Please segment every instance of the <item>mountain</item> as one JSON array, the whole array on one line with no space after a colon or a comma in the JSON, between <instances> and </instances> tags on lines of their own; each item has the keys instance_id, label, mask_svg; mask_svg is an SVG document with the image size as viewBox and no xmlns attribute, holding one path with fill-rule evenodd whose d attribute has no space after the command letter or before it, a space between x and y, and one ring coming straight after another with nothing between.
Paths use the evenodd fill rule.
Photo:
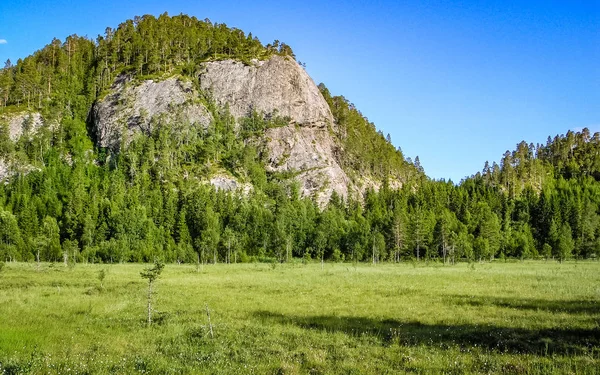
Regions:
<instances>
[{"instance_id":1,"label":"mountain","mask_svg":"<svg viewBox=\"0 0 600 375\"><path fill-rule=\"evenodd\" d=\"M367 191L387 186L398 188L424 177L354 106L341 96L332 96L323 84L317 86L297 61L290 46L278 41L266 45L237 29L183 15L171 17L165 14L157 18L150 16L137 17L106 31L94 41L74 35L61 42L55 38L49 45L13 65L9 60L0 72L0 176L7 184L2 196L7 220L21 228L18 237L6 234L5 259L30 259L41 247L44 260L57 257L65 243L83 254L103 253L94 259L108 260L107 255L119 247L119 260L149 259L145 248L151 236L163 236L160 253L176 244L182 259L195 259L188 252L215 249L228 220L214 202L197 202L198 194L214 194L239 198L265 209L261 232L244 241L245 253L274 255L267 245L279 242L271 235L281 200L301 203L310 214L306 223L313 223L316 214L330 203L362 201ZM120 221L134 211L141 221L136 231ZM295 242L293 255L306 254L307 243ZM219 227L212 238L206 237L209 225ZM45 238L57 238L52 244L41 239L45 227ZM210 221L207 212L220 216L218 221ZM173 207L162 207L170 200Z\"/></svg>"},{"instance_id":2,"label":"mountain","mask_svg":"<svg viewBox=\"0 0 600 375\"><path fill-rule=\"evenodd\" d=\"M361 198L367 188L379 189L384 181L398 187L419 173L361 115L355 116L352 131L361 130L362 141L371 141L372 149L352 153L345 141L349 127L341 116L334 117L330 105L340 107L339 103L327 102L319 89L294 58L290 47L276 41L273 45L263 46L257 39L238 30L184 16L170 17L163 15L157 19L149 15L124 22L115 30L107 29L106 34L95 42L73 36L64 43L56 40L42 50L18 63L16 67L7 66L3 71L4 105L17 105L4 118L9 124L11 139L16 140L28 126L32 132L42 125L59 122L64 115L78 119L72 108L72 100L78 101L78 112L91 114L86 118L90 138L97 149L107 148L113 153L123 152L137 133L151 136L160 126L182 138L182 132L203 133L225 109L235 122L233 132L239 137L240 124L247 119L278 120L278 124L253 135L252 141L258 143L267 173L285 174L299 183L302 196L314 198L321 206L327 204L333 192L342 197ZM229 186L239 185L236 176L241 172L224 165L218 158L212 161L213 170L196 177L211 180L213 172L230 180ZM385 166L383 159L372 159L366 171L342 162L351 158L368 160L366 153L383 148L393 163ZM6 157L2 175L8 176ZM182 124L189 125L190 129L181 129ZM20 110L26 102L28 111Z\"/></svg>"},{"instance_id":3,"label":"mountain","mask_svg":"<svg viewBox=\"0 0 600 375\"><path fill-rule=\"evenodd\" d=\"M294 179L299 182L303 196L314 197L322 205L328 202L333 191L346 198L349 192L360 193L336 161L333 152L338 146L332 134L335 124L331 111L317 87L308 75L291 57L276 55L262 61L254 59L248 65L231 59L201 63L198 68L200 72L196 82L181 76L174 76L161 81L149 80L139 81L126 75L119 76L106 97L96 102L92 112L94 133L99 147L109 147L117 152L125 137L131 139L135 133L152 134L155 126L164 126L173 131L181 131L174 123L189 123L196 132L202 132L209 127L214 118L201 98L213 101L214 106L220 110L227 108L239 128L240 122L256 114L260 119L280 117L283 121L280 125L268 129L255 140L263 145L266 156L265 168L270 173L274 172L294 174Z\"/></svg>"},{"instance_id":4,"label":"mountain","mask_svg":"<svg viewBox=\"0 0 600 375\"><path fill-rule=\"evenodd\" d=\"M500 162L457 184L427 179L417 159L412 163L344 97L332 95L324 84L316 85L295 58L291 47L278 41L266 45L238 29L184 15L172 17L164 14L159 17L145 16L128 20L93 41L75 35L53 42L13 65L9 60L0 71L0 246L0 260L87 262L151 261L158 257L171 262L290 261L292 257L355 261L441 260L446 262L538 257L563 259L600 257L600 134L568 133L536 146L522 142Z\"/></svg>"}]
</instances>

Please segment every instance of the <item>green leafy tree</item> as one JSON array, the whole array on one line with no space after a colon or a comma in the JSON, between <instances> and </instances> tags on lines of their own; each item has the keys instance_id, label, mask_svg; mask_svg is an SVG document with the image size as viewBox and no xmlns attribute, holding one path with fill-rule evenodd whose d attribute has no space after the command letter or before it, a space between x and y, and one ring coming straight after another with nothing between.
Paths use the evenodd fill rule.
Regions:
<instances>
[{"instance_id":1,"label":"green leafy tree","mask_svg":"<svg viewBox=\"0 0 600 375\"><path fill-rule=\"evenodd\" d=\"M372 251L372 260L373 264L377 264L380 260L381 257L384 256L386 249L386 245L384 236L380 232L376 232L373 236Z\"/></svg>"},{"instance_id":2,"label":"green leafy tree","mask_svg":"<svg viewBox=\"0 0 600 375\"><path fill-rule=\"evenodd\" d=\"M568 223L564 223L560 228L558 233L556 253L556 256L561 262L567 259L571 256L575 246L574 241L572 235L571 229Z\"/></svg>"},{"instance_id":3,"label":"green leafy tree","mask_svg":"<svg viewBox=\"0 0 600 375\"><path fill-rule=\"evenodd\" d=\"M61 258L62 248L60 242L60 230L57 222L55 218L47 216L43 220L40 234L37 241L39 248L38 248L41 253L41 259L54 262Z\"/></svg>"},{"instance_id":4,"label":"green leafy tree","mask_svg":"<svg viewBox=\"0 0 600 375\"><path fill-rule=\"evenodd\" d=\"M552 255L552 250L553 250L551 245L547 243L544 243L542 249L542 254L547 261Z\"/></svg>"},{"instance_id":5,"label":"green leafy tree","mask_svg":"<svg viewBox=\"0 0 600 375\"><path fill-rule=\"evenodd\" d=\"M206 254L212 253L213 259L213 263L217 264L218 256L217 249L220 237L220 227L219 218L218 214L214 212L210 205L206 210L204 218L205 224L204 228L201 234L201 246L203 250Z\"/></svg>"},{"instance_id":6,"label":"green leafy tree","mask_svg":"<svg viewBox=\"0 0 600 375\"><path fill-rule=\"evenodd\" d=\"M24 245L22 240L20 228L19 228L16 217L11 212L0 210L0 259L11 261L16 260L21 260L21 249Z\"/></svg>"}]
</instances>

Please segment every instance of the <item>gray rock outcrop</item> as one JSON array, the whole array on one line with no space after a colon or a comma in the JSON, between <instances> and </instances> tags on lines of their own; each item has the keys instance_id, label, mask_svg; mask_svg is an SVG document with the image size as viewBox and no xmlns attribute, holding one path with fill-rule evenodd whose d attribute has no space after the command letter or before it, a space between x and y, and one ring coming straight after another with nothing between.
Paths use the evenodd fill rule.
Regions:
<instances>
[{"instance_id":1,"label":"gray rock outcrop","mask_svg":"<svg viewBox=\"0 0 600 375\"><path fill-rule=\"evenodd\" d=\"M350 180L334 158L333 151L335 145L331 136L326 129L310 128L291 125L286 127L269 129L266 136L269 153L269 163L267 167L270 171L281 172L295 172L295 178L300 184L302 195L315 198L320 205L327 204L334 190L341 196L346 197L348 193L348 188L351 184Z\"/></svg>"},{"instance_id":2,"label":"gray rock outcrop","mask_svg":"<svg viewBox=\"0 0 600 375\"><path fill-rule=\"evenodd\" d=\"M16 142L24 135L33 135L42 127L46 125L45 119L37 112L21 112L17 113L0 116L0 122L7 126L8 134L11 141ZM7 155L0 155L0 180L5 182L11 177L18 173L22 173L26 174L33 170L38 169L28 164L21 164Z\"/></svg>"},{"instance_id":3,"label":"gray rock outcrop","mask_svg":"<svg viewBox=\"0 0 600 375\"><path fill-rule=\"evenodd\" d=\"M10 167L9 163L7 162L2 158L0 158L0 181L5 181L7 178L11 176Z\"/></svg>"},{"instance_id":4,"label":"gray rock outcrop","mask_svg":"<svg viewBox=\"0 0 600 375\"><path fill-rule=\"evenodd\" d=\"M198 94L192 87L192 83L173 78L162 81L147 80L136 86L128 81L127 77L122 76L117 79L110 93L103 100L96 103L93 109L93 120L96 139L98 144L103 147L118 148L124 136L128 141L136 133L150 134L157 123L168 124L176 120L189 122L190 124L205 127L209 124L212 118L207 109L201 104L197 102Z\"/></svg>"},{"instance_id":5,"label":"gray rock outcrop","mask_svg":"<svg viewBox=\"0 0 600 375\"><path fill-rule=\"evenodd\" d=\"M230 113L237 119L247 116L255 111L266 116L285 118L289 120L289 126L268 129L263 140L269 152L268 170L274 172L289 172L300 183L302 195L313 197L322 205L328 201L334 191L344 197L348 195L351 182L334 157L335 142L331 131L335 125L330 109L314 82L302 67L290 57L274 56L265 61L253 60L250 65L231 60L204 63L198 78L201 87L220 107L228 106ZM150 133L156 124L185 121L201 126L210 124L211 116L204 106L197 101L199 93L194 90L191 83L175 78L157 82L148 80L136 85L121 76L115 83L109 95L94 105L92 113L97 141L100 146L118 148L124 137L126 142L135 133ZM219 189L235 190L239 187L225 179L213 178L212 184Z\"/></svg>"},{"instance_id":6,"label":"gray rock outcrop","mask_svg":"<svg viewBox=\"0 0 600 375\"><path fill-rule=\"evenodd\" d=\"M247 116L254 110L269 115L277 115L290 118L292 122L305 126L311 126L324 127L328 125L333 125L333 117L328 106L318 88L308 74L290 57L275 56L265 61L254 60L250 66L237 61L229 60L204 63L203 72L200 76L200 85L202 89L208 91L216 102L221 105L228 104L231 114L237 118Z\"/></svg>"},{"instance_id":7,"label":"gray rock outcrop","mask_svg":"<svg viewBox=\"0 0 600 375\"><path fill-rule=\"evenodd\" d=\"M252 185L248 183L241 183L236 179L230 176L222 174L217 174L219 175L212 176L209 182L215 189L233 192L240 192L243 194L248 194L252 189Z\"/></svg>"},{"instance_id":8,"label":"gray rock outcrop","mask_svg":"<svg viewBox=\"0 0 600 375\"><path fill-rule=\"evenodd\" d=\"M334 124L333 117L327 103L312 79L295 61L288 57L275 56L266 61L253 61L251 65L231 60L205 63L200 78L201 89L208 91L213 99L221 106L228 105L231 114L237 118L248 116L254 110L267 116L277 116L289 118L290 126L270 129L266 132L265 140L269 153L269 161L268 170L276 172L291 172L300 184L303 196L312 196L322 205L329 201L333 191L344 197L348 194L349 179L334 158L333 151L335 144L329 130Z\"/></svg>"},{"instance_id":9,"label":"gray rock outcrop","mask_svg":"<svg viewBox=\"0 0 600 375\"><path fill-rule=\"evenodd\" d=\"M12 141L17 141L24 133L28 132L35 133L38 129L44 125L44 121L40 113L36 112L22 112L12 115L7 115L0 119L0 121L5 122L8 126L9 136Z\"/></svg>"}]
</instances>

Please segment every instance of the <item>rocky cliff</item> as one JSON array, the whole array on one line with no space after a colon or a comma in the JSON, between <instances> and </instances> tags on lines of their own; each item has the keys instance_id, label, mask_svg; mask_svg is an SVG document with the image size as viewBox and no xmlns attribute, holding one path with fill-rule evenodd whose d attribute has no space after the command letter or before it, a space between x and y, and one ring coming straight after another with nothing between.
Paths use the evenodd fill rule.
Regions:
<instances>
[{"instance_id":1,"label":"rocky cliff","mask_svg":"<svg viewBox=\"0 0 600 375\"><path fill-rule=\"evenodd\" d=\"M19 140L19 138L25 134L35 134L39 129L45 125L45 121L39 112L26 112L19 112L8 115L0 116L0 125L5 126L8 132L8 136L11 141L15 142ZM18 172L22 172L26 173L34 169L31 165L18 163L0 152L0 181L5 181L11 176Z\"/></svg>"},{"instance_id":2,"label":"rocky cliff","mask_svg":"<svg viewBox=\"0 0 600 375\"><path fill-rule=\"evenodd\" d=\"M251 65L246 65L240 62L229 60L205 63L200 78L200 84L203 90L207 90L216 101L222 105L228 104L231 112L236 118L248 115L253 110L263 112L268 115L277 115L290 118L291 122L302 126L325 127L333 124L333 118L329 108L316 85L307 73L291 58L276 55L265 61L253 60Z\"/></svg>"},{"instance_id":3,"label":"rocky cliff","mask_svg":"<svg viewBox=\"0 0 600 375\"><path fill-rule=\"evenodd\" d=\"M227 106L231 114L237 119L250 115L254 110L264 116L284 118L290 123L284 127L268 129L262 141L266 146L269 155L267 169L273 172L287 172L300 183L303 196L313 197L321 204L327 203L333 191L345 197L352 188L350 180L334 158L335 141L332 135L335 124L329 107L312 79L292 58L280 56L274 56L265 61L254 60L248 65L232 60L209 62L201 65L198 86L221 107ZM97 143L103 147L117 148L135 133L150 133L155 125L182 121L202 127L210 123L211 115L199 100L199 93L192 82L174 77L160 81L147 80L142 82L134 82L123 76L116 80L109 94L94 106L92 116Z\"/></svg>"},{"instance_id":4,"label":"rocky cliff","mask_svg":"<svg viewBox=\"0 0 600 375\"><path fill-rule=\"evenodd\" d=\"M310 76L290 57L274 56L266 61L254 61L249 65L230 60L206 63L200 78L200 85L221 105L227 105L234 116L238 118L249 115L253 111L261 112L268 116L281 116L289 119L289 126L281 128L269 129L266 134L265 140L269 153L268 170L278 172L292 172L300 184L303 195L314 197L321 204L326 203L334 190L343 197L348 195L349 179L334 158L333 151L335 144L330 131L335 124L328 105Z\"/></svg>"},{"instance_id":5,"label":"rocky cliff","mask_svg":"<svg viewBox=\"0 0 600 375\"><path fill-rule=\"evenodd\" d=\"M44 125L44 120L39 112L20 112L12 115L7 115L0 117L0 122L4 123L7 125L9 133L9 138L13 141L17 141L25 132L35 133L38 129Z\"/></svg>"},{"instance_id":6,"label":"rocky cliff","mask_svg":"<svg viewBox=\"0 0 600 375\"><path fill-rule=\"evenodd\" d=\"M135 133L151 134L154 126L161 123L167 124L177 121L183 121L199 127L207 126L211 120L211 115L202 104L197 102L198 92L194 90L191 82L182 80L174 77L161 81L148 80L141 82L132 81L127 75L118 77L107 96L95 104L92 110L93 129L95 133L96 141L99 146L118 149L122 141L128 142Z\"/></svg>"}]
</instances>

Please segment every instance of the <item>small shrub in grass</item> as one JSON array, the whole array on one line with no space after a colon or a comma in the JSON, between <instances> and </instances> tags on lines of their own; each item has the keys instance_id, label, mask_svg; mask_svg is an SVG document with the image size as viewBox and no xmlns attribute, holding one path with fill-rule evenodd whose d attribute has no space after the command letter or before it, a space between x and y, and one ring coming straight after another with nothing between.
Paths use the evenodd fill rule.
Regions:
<instances>
[{"instance_id":1,"label":"small shrub in grass","mask_svg":"<svg viewBox=\"0 0 600 375\"><path fill-rule=\"evenodd\" d=\"M152 322L152 304L153 284L160 275L165 265L163 262L157 260L152 268L148 268L141 272L141 277L148 280L147 308L147 314L148 312L147 321L148 325L150 326Z\"/></svg>"},{"instance_id":2,"label":"small shrub in grass","mask_svg":"<svg viewBox=\"0 0 600 375\"><path fill-rule=\"evenodd\" d=\"M102 270L98 271L97 277L100 283L100 289L103 289L103 281L105 280L107 273L108 273L106 269L100 269Z\"/></svg>"}]
</instances>

